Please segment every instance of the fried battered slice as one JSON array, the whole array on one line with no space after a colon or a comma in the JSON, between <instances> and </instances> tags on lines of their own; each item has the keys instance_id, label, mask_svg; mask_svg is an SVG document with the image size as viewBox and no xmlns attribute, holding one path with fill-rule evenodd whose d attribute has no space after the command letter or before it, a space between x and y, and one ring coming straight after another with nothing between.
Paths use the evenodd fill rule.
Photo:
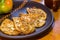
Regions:
<instances>
[{"instance_id":1,"label":"fried battered slice","mask_svg":"<svg viewBox=\"0 0 60 40\"><path fill-rule=\"evenodd\" d=\"M14 26L13 21L12 21L9 19L5 19L2 23L0 28L3 33L10 35L16 35L20 34L20 32L16 30Z\"/></svg>"},{"instance_id":2,"label":"fried battered slice","mask_svg":"<svg viewBox=\"0 0 60 40\"><path fill-rule=\"evenodd\" d=\"M29 34L35 31L35 27L31 26L33 25L27 24L28 25L24 24L21 26L22 35L23 34Z\"/></svg>"},{"instance_id":3,"label":"fried battered slice","mask_svg":"<svg viewBox=\"0 0 60 40\"><path fill-rule=\"evenodd\" d=\"M45 13L42 9L38 9L37 13L38 11L40 14L40 19L45 20L47 19L47 16L46 11Z\"/></svg>"},{"instance_id":4,"label":"fried battered slice","mask_svg":"<svg viewBox=\"0 0 60 40\"><path fill-rule=\"evenodd\" d=\"M32 14L34 13L32 13L28 15L28 17L29 15L32 21L34 19L35 21L38 17L39 19L40 14L36 13Z\"/></svg>"},{"instance_id":5,"label":"fried battered slice","mask_svg":"<svg viewBox=\"0 0 60 40\"><path fill-rule=\"evenodd\" d=\"M41 27L47 22L44 20L38 19L34 22L34 26L37 27Z\"/></svg>"},{"instance_id":6,"label":"fried battered slice","mask_svg":"<svg viewBox=\"0 0 60 40\"><path fill-rule=\"evenodd\" d=\"M21 32L20 27L22 26L22 22L20 21L20 17L13 17L13 21L16 29L17 29L17 31Z\"/></svg>"},{"instance_id":7,"label":"fried battered slice","mask_svg":"<svg viewBox=\"0 0 60 40\"><path fill-rule=\"evenodd\" d=\"M26 9L29 14L33 13L37 13L37 9L33 8L28 8Z\"/></svg>"},{"instance_id":8,"label":"fried battered slice","mask_svg":"<svg viewBox=\"0 0 60 40\"><path fill-rule=\"evenodd\" d=\"M22 20L17 17L13 17L13 19L15 26L18 31L21 31L21 34L27 34L31 33L35 31L35 27L32 26L26 23L28 22L24 21L23 20L25 19Z\"/></svg>"},{"instance_id":9,"label":"fried battered slice","mask_svg":"<svg viewBox=\"0 0 60 40\"><path fill-rule=\"evenodd\" d=\"M28 8L26 9L28 13L28 14L32 14L33 12L33 14L38 13L39 14L41 19L45 20L47 17L46 11L45 13L42 9L34 8Z\"/></svg>"}]
</instances>

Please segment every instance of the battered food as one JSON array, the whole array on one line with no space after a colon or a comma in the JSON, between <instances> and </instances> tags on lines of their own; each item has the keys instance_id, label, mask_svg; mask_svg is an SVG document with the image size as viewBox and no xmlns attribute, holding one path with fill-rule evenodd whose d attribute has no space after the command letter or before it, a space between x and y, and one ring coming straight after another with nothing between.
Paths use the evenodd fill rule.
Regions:
<instances>
[{"instance_id":1,"label":"battered food","mask_svg":"<svg viewBox=\"0 0 60 40\"><path fill-rule=\"evenodd\" d=\"M38 28L42 27L46 22L47 16L46 11L45 13L42 9L34 8L27 8L26 11L27 9L27 13L20 13L20 16L18 17L13 17L12 20L14 21L12 21L9 19L5 19L2 23L0 29L3 33L10 35L15 35L24 34L28 34L32 33Z\"/></svg>"},{"instance_id":2,"label":"battered food","mask_svg":"<svg viewBox=\"0 0 60 40\"><path fill-rule=\"evenodd\" d=\"M35 24L32 24L36 27L42 27L45 23L47 21L38 19L33 23Z\"/></svg>"},{"instance_id":3,"label":"battered food","mask_svg":"<svg viewBox=\"0 0 60 40\"><path fill-rule=\"evenodd\" d=\"M37 13L38 14L39 13L41 19L45 20L47 17L46 11L45 13L42 9L34 8L28 8L26 9L29 14L30 14L34 13L33 14Z\"/></svg>"},{"instance_id":4,"label":"battered food","mask_svg":"<svg viewBox=\"0 0 60 40\"><path fill-rule=\"evenodd\" d=\"M0 28L3 33L10 35L16 35L20 34L20 32L16 30L14 26L13 21L9 20L10 19L5 19L2 23Z\"/></svg>"},{"instance_id":5,"label":"battered food","mask_svg":"<svg viewBox=\"0 0 60 40\"><path fill-rule=\"evenodd\" d=\"M24 21L24 18L23 20L18 17L13 17L13 19L15 26L16 29L22 33L20 34L27 34L31 33L35 31L35 27L31 26L33 25L27 24L29 22Z\"/></svg>"},{"instance_id":6,"label":"battered food","mask_svg":"<svg viewBox=\"0 0 60 40\"><path fill-rule=\"evenodd\" d=\"M22 26L22 22L20 21L20 17L13 17L13 21L16 29L17 31L21 32L20 27Z\"/></svg>"},{"instance_id":7,"label":"battered food","mask_svg":"<svg viewBox=\"0 0 60 40\"><path fill-rule=\"evenodd\" d=\"M27 24L28 25L23 24L21 27L22 34L29 34L35 31L35 27L31 26L33 25Z\"/></svg>"}]
</instances>

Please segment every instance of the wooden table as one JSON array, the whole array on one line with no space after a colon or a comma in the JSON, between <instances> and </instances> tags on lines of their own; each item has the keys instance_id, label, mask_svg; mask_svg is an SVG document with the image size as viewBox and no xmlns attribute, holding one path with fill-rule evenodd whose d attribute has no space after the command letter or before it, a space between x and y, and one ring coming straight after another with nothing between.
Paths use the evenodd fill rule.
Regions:
<instances>
[{"instance_id":1,"label":"wooden table","mask_svg":"<svg viewBox=\"0 0 60 40\"><path fill-rule=\"evenodd\" d=\"M50 32L42 37L40 37L40 34L38 37L32 38L30 40L55 40L60 40L60 10L59 8L57 12L52 12L53 15L55 20L54 23L54 25ZM13 39L8 39L0 37L0 40L11 40ZM28 40L29 39L25 39Z\"/></svg>"},{"instance_id":2,"label":"wooden table","mask_svg":"<svg viewBox=\"0 0 60 40\"><path fill-rule=\"evenodd\" d=\"M60 9L56 12L54 12L52 13L55 19L54 26L51 32L42 38L37 40L60 40Z\"/></svg>"}]
</instances>

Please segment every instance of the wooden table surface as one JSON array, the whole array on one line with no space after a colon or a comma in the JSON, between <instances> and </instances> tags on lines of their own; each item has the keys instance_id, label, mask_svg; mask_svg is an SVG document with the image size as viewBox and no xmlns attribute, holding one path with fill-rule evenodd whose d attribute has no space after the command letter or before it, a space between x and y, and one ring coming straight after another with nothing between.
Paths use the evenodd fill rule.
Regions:
<instances>
[{"instance_id":1,"label":"wooden table surface","mask_svg":"<svg viewBox=\"0 0 60 40\"><path fill-rule=\"evenodd\" d=\"M54 24L50 32L44 36L42 37L41 38L39 34L39 36L35 38L31 38L30 40L60 40L60 10L59 8L57 12L52 12L53 15L55 20L54 23ZM8 39L0 37L0 40L11 40L13 39ZM28 40L30 39L25 39ZM16 40L17 40L17 39L16 38Z\"/></svg>"},{"instance_id":2,"label":"wooden table surface","mask_svg":"<svg viewBox=\"0 0 60 40\"><path fill-rule=\"evenodd\" d=\"M59 8L57 12L53 12L52 15L53 13L54 19L55 19L53 28L50 33L43 37L43 38L37 40L60 40L60 10Z\"/></svg>"}]
</instances>

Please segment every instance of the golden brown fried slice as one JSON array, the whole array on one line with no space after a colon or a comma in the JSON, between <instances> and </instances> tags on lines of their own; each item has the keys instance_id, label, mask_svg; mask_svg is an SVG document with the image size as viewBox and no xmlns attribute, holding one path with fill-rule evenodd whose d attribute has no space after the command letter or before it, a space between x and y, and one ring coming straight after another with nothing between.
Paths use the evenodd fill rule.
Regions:
<instances>
[{"instance_id":1,"label":"golden brown fried slice","mask_svg":"<svg viewBox=\"0 0 60 40\"><path fill-rule=\"evenodd\" d=\"M33 13L37 13L37 9L33 8L28 8L26 9L29 14Z\"/></svg>"},{"instance_id":2,"label":"golden brown fried slice","mask_svg":"<svg viewBox=\"0 0 60 40\"><path fill-rule=\"evenodd\" d=\"M45 20L47 17L46 11L45 13L42 9L32 8L28 8L26 9L28 13L28 14L32 14L33 12L33 14L38 13L39 14L41 19Z\"/></svg>"},{"instance_id":3,"label":"golden brown fried slice","mask_svg":"<svg viewBox=\"0 0 60 40\"><path fill-rule=\"evenodd\" d=\"M39 19L38 19L34 22L34 26L37 27L42 27L45 23L47 21Z\"/></svg>"},{"instance_id":4,"label":"golden brown fried slice","mask_svg":"<svg viewBox=\"0 0 60 40\"><path fill-rule=\"evenodd\" d=\"M14 17L13 19L15 26L17 30L23 32L20 34L27 34L31 33L35 31L35 27L34 27L31 25L27 24L27 22L22 20L17 17Z\"/></svg>"},{"instance_id":5,"label":"golden brown fried slice","mask_svg":"<svg viewBox=\"0 0 60 40\"><path fill-rule=\"evenodd\" d=\"M32 16L31 18L29 14L23 14L20 16L20 20L24 21L28 23L32 22L33 21Z\"/></svg>"},{"instance_id":6,"label":"golden brown fried slice","mask_svg":"<svg viewBox=\"0 0 60 40\"><path fill-rule=\"evenodd\" d=\"M28 25L24 24L21 26L22 35L23 34L29 34L35 31L35 27L31 26L33 25L27 24Z\"/></svg>"},{"instance_id":7,"label":"golden brown fried slice","mask_svg":"<svg viewBox=\"0 0 60 40\"><path fill-rule=\"evenodd\" d=\"M22 26L22 22L20 21L20 17L13 17L13 21L16 29L17 29L17 31L21 32L20 27Z\"/></svg>"},{"instance_id":8,"label":"golden brown fried slice","mask_svg":"<svg viewBox=\"0 0 60 40\"><path fill-rule=\"evenodd\" d=\"M47 18L47 16L46 11L45 13L42 9L38 9L38 11L36 12L40 13L40 17L42 20L46 20Z\"/></svg>"},{"instance_id":9,"label":"golden brown fried slice","mask_svg":"<svg viewBox=\"0 0 60 40\"><path fill-rule=\"evenodd\" d=\"M31 33L35 31L35 27L34 27L28 24L30 23L27 22L23 20L25 19L22 20L18 17L13 17L13 19L15 26L17 30L23 32L20 34L27 34Z\"/></svg>"},{"instance_id":10,"label":"golden brown fried slice","mask_svg":"<svg viewBox=\"0 0 60 40\"><path fill-rule=\"evenodd\" d=\"M30 19L33 20L34 19L35 21L38 17L39 19L40 14L36 13L32 13L27 16L31 16L29 17L33 19Z\"/></svg>"},{"instance_id":11,"label":"golden brown fried slice","mask_svg":"<svg viewBox=\"0 0 60 40\"><path fill-rule=\"evenodd\" d=\"M2 23L0 28L2 32L6 33L4 34L13 35L17 35L21 33L16 30L12 21L8 19L5 19Z\"/></svg>"}]
</instances>

